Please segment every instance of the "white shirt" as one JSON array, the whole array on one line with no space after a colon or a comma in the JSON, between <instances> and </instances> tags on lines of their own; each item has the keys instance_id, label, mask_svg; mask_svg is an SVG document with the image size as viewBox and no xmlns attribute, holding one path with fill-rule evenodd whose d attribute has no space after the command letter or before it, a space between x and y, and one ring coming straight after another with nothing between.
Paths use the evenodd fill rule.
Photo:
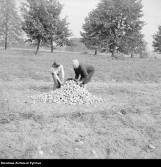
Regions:
<instances>
[{"instance_id":1,"label":"white shirt","mask_svg":"<svg viewBox=\"0 0 161 167\"><path fill-rule=\"evenodd\" d=\"M50 73L55 73L59 78L61 81L62 82L64 82L64 70L63 65L60 65L58 68L54 67L52 67L50 71L52 72Z\"/></svg>"}]
</instances>

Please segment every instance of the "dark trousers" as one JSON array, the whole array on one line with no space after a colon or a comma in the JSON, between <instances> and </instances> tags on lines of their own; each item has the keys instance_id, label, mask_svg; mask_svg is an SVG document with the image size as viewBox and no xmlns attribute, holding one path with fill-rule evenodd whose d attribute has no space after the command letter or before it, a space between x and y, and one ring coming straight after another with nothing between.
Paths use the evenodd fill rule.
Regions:
<instances>
[{"instance_id":1,"label":"dark trousers","mask_svg":"<svg viewBox=\"0 0 161 167\"><path fill-rule=\"evenodd\" d=\"M88 79L82 83L82 87L86 84L90 82L95 72L94 69L92 72L91 70L88 74ZM84 78L79 79L82 80Z\"/></svg>"},{"instance_id":2,"label":"dark trousers","mask_svg":"<svg viewBox=\"0 0 161 167\"><path fill-rule=\"evenodd\" d=\"M60 82L56 79L53 73L52 72L52 76L54 81L53 91L54 90L61 87L61 86Z\"/></svg>"}]
</instances>

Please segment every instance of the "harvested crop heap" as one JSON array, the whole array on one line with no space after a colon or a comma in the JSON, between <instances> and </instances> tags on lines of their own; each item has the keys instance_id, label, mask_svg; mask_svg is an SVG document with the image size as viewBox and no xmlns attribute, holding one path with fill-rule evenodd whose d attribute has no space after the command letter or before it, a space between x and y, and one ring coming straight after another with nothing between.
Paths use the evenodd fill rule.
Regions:
<instances>
[{"instance_id":1,"label":"harvested crop heap","mask_svg":"<svg viewBox=\"0 0 161 167\"><path fill-rule=\"evenodd\" d=\"M95 96L89 93L89 91L83 88L76 84L77 83L73 80L69 80L64 83L61 88L55 90L50 93L45 93L35 96L30 97L35 101L39 101L45 103L47 102L50 103L67 104L72 105L81 104L88 105L93 104L97 102L101 102L103 101L102 99Z\"/></svg>"}]
</instances>

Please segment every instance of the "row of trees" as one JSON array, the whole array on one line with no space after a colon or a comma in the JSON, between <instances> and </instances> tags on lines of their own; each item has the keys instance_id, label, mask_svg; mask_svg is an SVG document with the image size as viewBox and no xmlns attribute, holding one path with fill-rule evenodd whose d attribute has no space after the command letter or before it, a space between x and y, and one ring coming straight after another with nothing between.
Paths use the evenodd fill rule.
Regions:
<instances>
[{"instance_id":1,"label":"row of trees","mask_svg":"<svg viewBox=\"0 0 161 167\"><path fill-rule=\"evenodd\" d=\"M60 19L60 15L62 10L62 6L58 1L54 0L27 0L28 3L23 3L21 7L21 10L22 16L24 20L22 23L22 27L23 31L28 35L29 41L37 45L36 53L38 52L40 44L44 45L45 46L51 46L51 52L53 52L53 43L54 43L58 46L68 45L69 43L68 37L71 35L70 29L69 31L68 26L67 18Z\"/></svg>"},{"instance_id":2,"label":"row of trees","mask_svg":"<svg viewBox=\"0 0 161 167\"><path fill-rule=\"evenodd\" d=\"M143 15L142 12L142 6L143 8L141 1L137 0L101 0L96 9L89 13L88 17L85 19L85 23L83 27L84 32L81 32L82 38L83 36L82 41L89 49L94 49L96 55L98 51L105 52L111 52L113 57L114 55L115 57L115 52L121 52L126 54L139 53L143 52L145 49L146 44L145 43L143 39L144 36L141 32L142 27L144 26L144 22L140 20Z\"/></svg>"},{"instance_id":3,"label":"row of trees","mask_svg":"<svg viewBox=\"0 0 161 167\"><path fill-rule=\"evenodd\" d=\"M116 52L120 52L126 54L141 54L145 51L146 47L146 42L143 40L144 36L141 31L145 23L141 19L143 15L142 10L143 5L141 0L100 0L96 8L90 12L88 16L85 18L85 22L82 27L84 31L80 32L82 37L81 41L87 48L91 50L95 50L95 55L98 52L111 52L114 58ZM15 0L0 0L0 40L4 45L6 50L9 43L17 43L21 41L24 34L28 37L27 41L36 46L36 55L38 51L40 46L46 46L51 48L52 53L54 48L53 44L55 44L55 47L60 46L66 45L71 46L74 40L69 40L69 38L72 34L68 27L69 24L66 17L62 19L60 17L63 7L57 0L26 0L26 2L21 4L21 18L18 14L16 9ZM154 35L154 40L153 44L155 52L161 52L161 25L158 33Z\"/></svg>"},{"instance_id":4,"label":"row of trees","mask_svg":"<svg viewBox=\"0 0 161 167\"><path fill-rule=\"evenodd\" d=\"M71 32L68 28L68 24L67 19L66 17L62 19L60 17L63 7L62 3L61 5L57 0L26 0L26 2L21 4L21 18L18 14L15 4L15 0L0 0L0 17L2 21L0 25L0 39L2 43L5 43L5 50L10 43L16 42L19 42L20 40L23 36L24 31L28 39L27 42L29 42L34 45L37 45L36 53L36 55L38 51L41 44L43 46L51 47L51 52L53 52L54 47L58 46L71 45L70 40L67 38L70 37L72 33Z\"/></svg>"}]
</instances>

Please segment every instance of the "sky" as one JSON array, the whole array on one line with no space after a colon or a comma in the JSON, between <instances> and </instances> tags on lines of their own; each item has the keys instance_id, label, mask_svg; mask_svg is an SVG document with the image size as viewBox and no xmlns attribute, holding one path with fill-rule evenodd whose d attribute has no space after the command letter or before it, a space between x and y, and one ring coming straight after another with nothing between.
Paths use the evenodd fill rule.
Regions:
<instances>
[{"instance_id":1,"label":"sky","mask_svg":"<svg viewBox=\"0 0 161 167\"><path fill-rule=\"evenodd\" d=\"M66 16L68 16L68 17L67 21L70 23L69 28L72 31L73 35L72 37L76 37L81 38L80 31L84 31L82 29L82 24L86 23L85 22L85 20L84 20L88 15L89 12L96 8L97 4L101 1L99 0L59 0L60 3L64 5L61 16L62 18ZM144 15L142 19L146 24L143 28L142 31L145 37L144 38L148 45L149 50L151 51L153 50L152 45L153 38L152 35L154 35L158 30L158 26L161 25L161 0L142 0L143 8L142 10ZM20 2L25 1L26 0L15 0L19 8Z\"/></svg>"}]
</instances>

